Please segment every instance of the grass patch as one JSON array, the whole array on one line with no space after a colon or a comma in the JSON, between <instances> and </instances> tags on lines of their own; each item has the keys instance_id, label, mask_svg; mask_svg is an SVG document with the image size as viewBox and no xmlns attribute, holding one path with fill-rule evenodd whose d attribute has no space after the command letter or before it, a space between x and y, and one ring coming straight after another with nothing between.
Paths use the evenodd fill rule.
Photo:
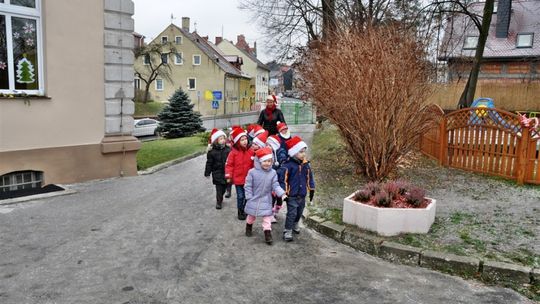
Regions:
<instances>
[{"instance_id":1,"label":"grass patch","mask_svg":"<svg viewBox=\"0 0 540 304\"><path fill-rule=\"evenodd\" d=\"M157 102L150 102L150 101L146 103L139 102L135 102L135 111L134 116L138 117L145 116L156 116L166 105L165 103Z\"/></svg>"},{"instance_id":2,"label":"grass patch","mask_svg":"<svg viewBox=\"0 0 540 304\"><path fill-rule=\"evenodd\" d=\"M156 165L175 159L205 150L206 146L202 144L199 136L193 136L182 138L164 140L164 139L154 141L144 142L143 141L141 149L137 152L137 166L140 171Z\"/></svg>"}]
</instances>

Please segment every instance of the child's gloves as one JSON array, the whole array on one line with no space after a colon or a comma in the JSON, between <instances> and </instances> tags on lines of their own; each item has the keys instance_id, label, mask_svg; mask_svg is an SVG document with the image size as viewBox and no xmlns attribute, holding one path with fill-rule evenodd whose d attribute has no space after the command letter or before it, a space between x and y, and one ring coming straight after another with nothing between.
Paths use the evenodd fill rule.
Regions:
<instances>
[{"instance_id":1,"label":"child's gloves","mask_svg":"<svg viewBox=\"0 0 540 304\"><path fill-rule=\"evenodd\" d=\"M309 193L309 199L311 203L313 201L313 197L315 192L315 190L310 190Z\"/></svg>"},{"instance_id":2,"label":"child's gloves","mask_svg":"<svg viewBox=\"0 0 540 304\"><path fill-rule=\"evenodd\" d=\"M226 181L229 185L231 183L231 179L226 179Z\"/></svg>"}]
</instances>

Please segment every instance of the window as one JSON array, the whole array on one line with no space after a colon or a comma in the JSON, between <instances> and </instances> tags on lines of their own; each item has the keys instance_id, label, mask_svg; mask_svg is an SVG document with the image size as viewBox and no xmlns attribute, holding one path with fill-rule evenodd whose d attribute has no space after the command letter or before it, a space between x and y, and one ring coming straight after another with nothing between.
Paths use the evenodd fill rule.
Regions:
<instances>
[{"instance_id":1,"label":"window","mask_svg":"<svg viewBox=\"0 0 540 304\"><path fill-rule=\"evenodd\" d=\"M200 65L201 63L201 55L193 55L193 65Z\"/></svg>"},{"instance_id":2,"label":"window","mask_svg":"<svg viewBox=\"0 0 540 304\"><path fill-rule=\"evenodd\" d=\"M140 89L140 79L136 78L134 80L134 88L136 89Z\"/></svg>"},{"instance_id":3,"label":"window","mask_svg":"<svg viewBox=\"0 0 540 304\"><path fill-rule=\"evenodd\" d=\"M164 88L163 81L162 79L156 79L156 90L159 91L163 91Z\"/></svg>"},{"instance_id":4,"label":"window","mask_svg":"<svg viewBox=\"0 0 540 304\"><path fill-rule=\"evenodd\" d=\"M534 34L532 33L519 33L516 38L516 47L519 48L530 48L533 46L533 42Z\"/></svg>"},{"instance_id":5,"label":"window","mask_svg":"<svg viewBox=\"0 0 540 304\"><path fill-rule=\"evenodd\" d=\"M162 36L161 38L161 42L162 44L166 44L168 41L168 37L166 36Z\"/></svg>"},{"instance_id":6,"label":"window","mask_svg":"<svg viewBox=\"0 0 540 304\"><path fill-rule=\"evenodd\" d=\"M191 90L196 90L196 78L188 78L188 89Z\"/></svg>"},{"instance_id":7,"label":"window","mask_svg":"<svg viewBox=\"0 0 540 304\"><path fill-rule=\"evenodd\" d=\"M149 54L145 54L143 58L143 64L145 65L149 65L150 63L150 56Z\"/></svg>"},{"instance_id":8,"label":"window","mask_svg":"<svg viewBox=\"0 0 540 304\"><path fill-rule=\"evenodd\" d=\"M168 64L168 54L166 53L162 53L161 55L161 59L162 63L167 64Z\"/></svg>"},{"instance_id":9,"label":"window","mask_svg":"<svg viewBox=\"0 0 540 304\"><path fill-rule=\"evenodd\" d=\"M182 44L182 37L180 36L175 36L175 44L178 45Z\"/></svg>"},{"instance_id":10,"label":"window","mask_svg":"<svg viewBox=\"0 0 540 304\"><path fill-rule=\"evenodd\" d=\"M175 64L178 65L182 65L183 63L183 53L176 53L175 56Z\"/></svg>"},{"instance_id":11,"label":"window","mask_svg":"<svg viewBox=\"0 0 540 304\"><path fill-rule=\"evenodd\" d=\"M12 93L43 94L42 59L41 19L40 0L13 0L9 1L3 0L0 5L0 93Z\"/></svg>"},{"instance_id":12,"label":"window","mask_svg":"<svg viewBox=\"0 0 540 304\"><path fill-rule=\"evenodd\" d=\"M464 49L476 49L478 42L478 36L468 36L465 38L465 42L463 48Z\"/></svg>"},{"instance_id":13,"label":"window","mask_svg":"<svg viewBox=\"0 0 540 304\"><path fill-rule=\"evenodd\" d=\"M0 194L4 192L20 190L35 188L41 188L42 184L43 176L43 172L39 171L17 171L0 176Z\"/></svg>"}]
</instances>

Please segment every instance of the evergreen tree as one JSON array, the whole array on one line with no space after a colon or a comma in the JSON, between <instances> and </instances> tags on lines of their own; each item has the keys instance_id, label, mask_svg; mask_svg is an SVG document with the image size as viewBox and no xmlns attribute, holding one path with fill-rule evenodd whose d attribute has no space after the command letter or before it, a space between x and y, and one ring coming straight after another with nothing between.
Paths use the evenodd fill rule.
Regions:
<instances>
[{"instance_id":1,"label":"evergreen tree","mask_svg":"<svg viewBox=\"0 0 540 304\"><path fill-rule=\"evenodd\" d=\"M190 136L198 132L205 131L202 125L201 114L198 112L194 112L193 109L194 105L190 101L189 97L182 89L178 89L169 99L169 103L158 115L158 119L160 123L156 131L162 133L165 138L174 138Z\"/></svg>"}]
</instances>

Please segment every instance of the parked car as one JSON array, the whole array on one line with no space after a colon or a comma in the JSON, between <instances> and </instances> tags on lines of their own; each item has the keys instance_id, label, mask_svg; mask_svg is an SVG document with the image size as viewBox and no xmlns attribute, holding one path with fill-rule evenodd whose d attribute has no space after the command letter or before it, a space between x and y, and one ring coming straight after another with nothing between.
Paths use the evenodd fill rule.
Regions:
<instances>
[{"instance_id":1,"label":"parked car","mask_svg":"<svg viewBox=\"0 0 540 304\"><path fill-rule=\"evenodd\" d=\"M146 118L142 118L144 119L138 119L134 120L134 127L133 136L137 137L142 136L157 135L156 130L157 126L158 128L159 121L158 121L154 119Z\"/></svg>"}]
</instances>

